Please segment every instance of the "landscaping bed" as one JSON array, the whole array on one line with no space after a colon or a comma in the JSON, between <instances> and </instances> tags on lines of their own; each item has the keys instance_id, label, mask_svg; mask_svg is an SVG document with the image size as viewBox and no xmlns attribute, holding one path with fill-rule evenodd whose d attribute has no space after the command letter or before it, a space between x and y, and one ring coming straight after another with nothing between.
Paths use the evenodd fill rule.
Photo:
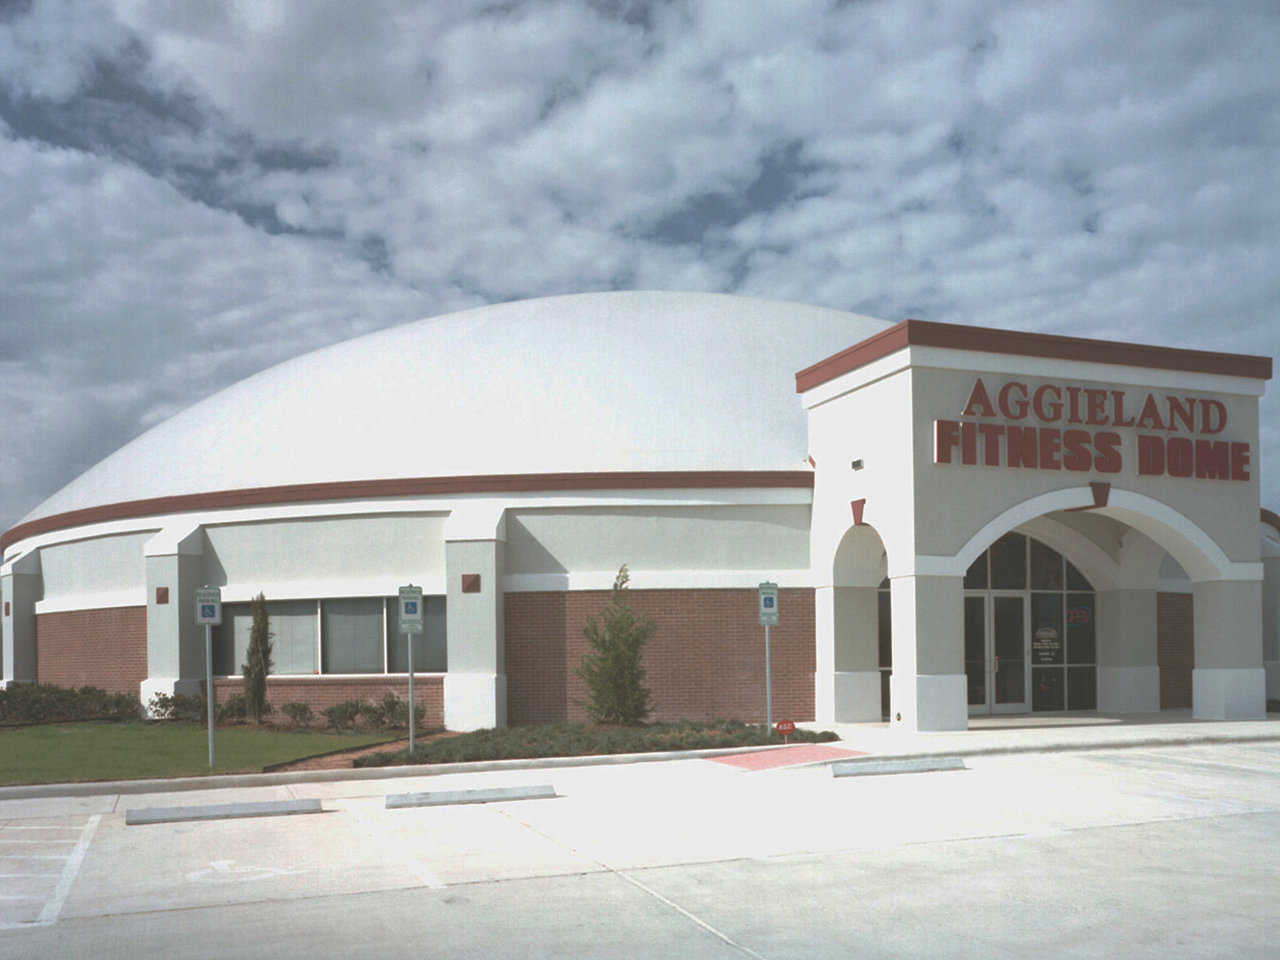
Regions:
<instances>
[{"instance_id":1,"label":"landscaping bed","mask_svg":"<svg viewBox=\"0 0 1280 960\"><path fill-rule=\"evenodd\" d=\"M783 744L784 737L762 726L722 721L709 723L677 723L622 726L563 723L494 728L419 743L412 756L407 749L376 752L354 758L354 766L365 767L419 763L423 764L529 758L620 754ZM787 738L788 742L831 742L839 739L834 732L797 729Z\"/></svg>"}]
</instances>

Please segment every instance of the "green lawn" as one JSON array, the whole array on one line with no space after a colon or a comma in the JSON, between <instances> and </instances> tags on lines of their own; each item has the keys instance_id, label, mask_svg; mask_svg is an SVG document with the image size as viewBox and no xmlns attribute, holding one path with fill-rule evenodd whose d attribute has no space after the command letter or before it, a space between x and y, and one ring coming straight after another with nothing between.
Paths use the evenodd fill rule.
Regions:
<instances>
[{"instance_id":1,"label":"green lawn","mask_svg":"<svg viewBox=\"0 0 1280 960\"><path fill-rule=\"evenodd\" d=\"M99 723L87 722L0 729L0 784L19 784L201 775L209 773L206 726L186 723ZM385 733L345 734L282 731L246 726L218 728L215 732L216 773L259 772L264 766L313 755L389 741L393 736Z\"/></svg>"}]
</instances>

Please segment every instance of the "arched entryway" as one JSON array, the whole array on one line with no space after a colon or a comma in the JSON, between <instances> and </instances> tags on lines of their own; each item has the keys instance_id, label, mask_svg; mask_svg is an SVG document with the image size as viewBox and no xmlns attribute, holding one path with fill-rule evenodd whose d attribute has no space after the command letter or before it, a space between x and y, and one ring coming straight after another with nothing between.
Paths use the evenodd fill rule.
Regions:
<instances>
[{"instance_id":1,"label":"arched entryway","mask_svg":"<svg viewBox=\"0 0 1280 960\"><path fill-rule=\"evenodd\" d=\"M1001 537L972 563L964 576L964 655L969 715L1034 712L1091 711L1097 709L1097 607L1095 586L1069 559L1037 538L1013 531Z\"/></svg>"}]
</instances>

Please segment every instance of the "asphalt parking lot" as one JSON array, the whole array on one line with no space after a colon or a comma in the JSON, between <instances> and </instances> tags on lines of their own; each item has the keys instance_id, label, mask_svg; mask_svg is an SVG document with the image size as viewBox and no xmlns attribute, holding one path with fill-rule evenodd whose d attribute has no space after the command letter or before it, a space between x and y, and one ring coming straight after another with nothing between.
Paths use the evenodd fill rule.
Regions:
<instances>
[{"instance_id":1,"label":"asphalt parking lot","mask_svg":"<svg viewBox=\"0 0 1280 960\"><path fill-rule=\"evenodd\" d=\"M1280 742L968 757L962 771L835 779L825 765L751 770L707 759L552 770L522 770L378 781L317 783L131 796L0 800L0 957L239 957L752 956L765 958L875 956L1273 956L1280 933ZM125 826L128 808L319 797L324 811L314 815ZM555 798L460 806L385 809L387 793L553 783Z\"/></svg>"}]
</instances>

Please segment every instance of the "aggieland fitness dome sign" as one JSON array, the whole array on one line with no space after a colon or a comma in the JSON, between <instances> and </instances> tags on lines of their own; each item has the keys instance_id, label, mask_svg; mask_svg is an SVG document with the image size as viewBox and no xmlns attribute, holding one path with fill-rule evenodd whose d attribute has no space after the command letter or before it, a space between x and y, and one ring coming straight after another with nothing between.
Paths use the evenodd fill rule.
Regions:
<instances>
[{"instance_id":1,"label":"aggieland fitness dome sign","mask_svg":"<svg viewBox=\"0 0 1280 960\"><path fill-rule=\"evenodd\" d=\"M1136 457L1138 475L1245 481L1250 480L1251 444L1247 441L1217 439L1229 425L1227 405L1218 399L1046 383L1033 388L1018 380L1005 381L993 392L977 377L960 416L964 419L935 419L935 462L939 463L1056 470L1120 474L1127 455Z\"/></svg>"}]
</instances>

